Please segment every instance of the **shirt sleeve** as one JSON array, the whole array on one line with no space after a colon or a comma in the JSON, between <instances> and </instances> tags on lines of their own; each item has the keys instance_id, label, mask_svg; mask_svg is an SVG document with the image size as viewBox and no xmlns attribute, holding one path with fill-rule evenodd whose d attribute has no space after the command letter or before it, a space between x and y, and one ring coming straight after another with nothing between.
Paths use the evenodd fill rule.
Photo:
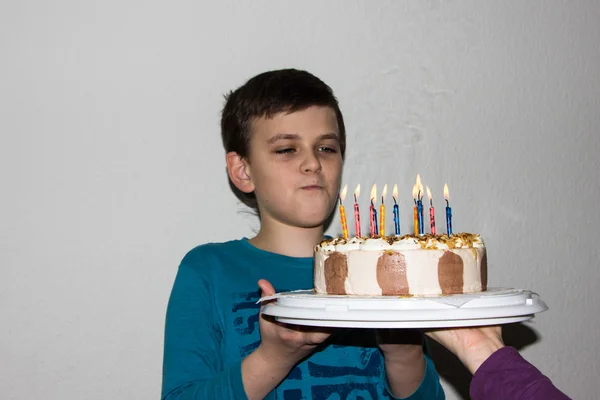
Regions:
<instances>
[{"instance_id":1,"label":"shirt sleeve","mask_svg":"<svg viewBox=\"0 0 600 400\"><path fill-rule=\"evenodd\" d=\"M432 361L426 351L424 355L426 363L425 373L421 383L415 392L408 397L400 399L392 396L388 381L386 376L383 377L386 389L391 399L398 400L445 400L445 394L441 385L438 374ZM383 368L384 372L385 375L385 368Z\"/></svg>"},{"instance_id":2,"label":"shirt sleeve","mask_svg":"<svg viewBox=\"0 0 600 400\"><path fill-rule=\"evenodd\" d=\"M570 399L566 395L557 389L548 378L520 355L516 349L507 346L493 353L480 367L475 373L470 388L470 395L473 400L510 400L514 399L531 400L559 400Z\"/></svg>"},{"instance_id":3,"label":"shirt sleeve","mask_svg":"<svg viewBox=\"0 0 600 400\"><path fill-rule=\"evenodd\" d=\"M162 400L229 399L246 399L241 373L241 361L228 365L222 365L220 351L222 331L214 312L215 309L208 278L183 262L177 273L167 308L165 327L162 392Z\"/></svg>"}]
</instances>

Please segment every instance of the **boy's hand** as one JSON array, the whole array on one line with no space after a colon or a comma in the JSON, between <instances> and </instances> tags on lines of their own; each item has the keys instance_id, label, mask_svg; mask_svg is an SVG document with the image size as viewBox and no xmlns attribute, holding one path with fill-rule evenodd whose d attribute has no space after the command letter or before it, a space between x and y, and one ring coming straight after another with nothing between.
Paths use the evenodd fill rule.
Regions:
<instances>
[{"instance_id":1,"label":"boy's hand","mask_svg":"<svg viewBox=\"0 0 600 400\"><path fill-rule=\"evenodd\" d=\"M286 325L276 322L271 316L262 316L262 304L259 319L259 324L261 339L259 347L242 361L242 380L245 392L249 400L264 399L288 374L299 361L314 351L316 347L330 336L330 332L320 328ZM275 294L274 288L268 281L261 279L258 283L262 291L262 297Z\"/></svg>"},{"instance_id":2,"label":"boy's hand","mask_svg":"<svg viewBox=\"0 0 600 400\"><path fill-rule=\"evenodd\" d=\"M490 355L504 346L500 326L486 326L484 327L458 328L431 330L426 331L427 336L437 341L457 356L461 361L470 371L473 374Z\"/></svg>"},{"instance_id":3,"label":"boy's hand","mask_svg":"<svg viewBox=\"0 0 600 400\"><path fill-rule=\"evenodd\" d=\"M417 390L423 379L425 372L425 360L423 350L423 344L424 338L423 334L416 330L400 329L379 329L375 332L378 345L384 356L387 377L390 388L394 397L408 397Z\"/></svg>"},{"instance_id":4,"label":"boy's hand","mask_svg":"<svg viewBox=\"0 0 600 400\"><path fill-rule=\"evenodd\" d=\"M331 335L331 329L283 324L278 322L273 318L262 314L262 309L264 305L261 305L261 312L259 319L261 342L257 350L265 360L283 368L290 369L299 361L314 351L316 347L326 340ZM261 279L257 282L262 292L262 297L275 294L274 288L268 280Z\"/></svg>"}]
</instances>

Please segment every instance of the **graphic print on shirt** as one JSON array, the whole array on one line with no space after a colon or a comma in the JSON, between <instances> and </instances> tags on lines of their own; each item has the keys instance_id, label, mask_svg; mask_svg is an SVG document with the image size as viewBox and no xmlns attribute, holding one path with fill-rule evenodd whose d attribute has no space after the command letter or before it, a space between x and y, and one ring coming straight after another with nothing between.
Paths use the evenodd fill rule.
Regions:
<instances>
[{"instance_id":1,"label":"graphic print on shirt","mask_svg":"<svg viewBox=\"0 0 600 400\"><path fill-rule=\"evenodd\" d=\"M304 400L313 399L336 400L366 400L388 398L385 388L380 378L382 374L382 360L377 348L362 348L359 360L356 356L356 349L344 345L330 344L326 353L316 352L308 359L296 366L282 383L276 388L276 399L283 400ZM238 336L240 358L245 357L257 348L260 343L260 338L258 318L260 305L256 303L260 297L258 291L233 294L232 307L233 325Z\"/></svg>"},{"instance_id":2,"label":"graphic print on shirt","mask_svg":"<svg viewBox=\"0 0 600 400\"><path fill-rule=\"evenodd\" d=\"M257 348L260 343L259 323L258 321L260 306L257 302L260 298L259 291L257 291L242 293L234 293L232 301L232 315L234 319L233 324L238 335L240 345L239 349L241 358L244 358Z\"/></svg>"}]
</instances>

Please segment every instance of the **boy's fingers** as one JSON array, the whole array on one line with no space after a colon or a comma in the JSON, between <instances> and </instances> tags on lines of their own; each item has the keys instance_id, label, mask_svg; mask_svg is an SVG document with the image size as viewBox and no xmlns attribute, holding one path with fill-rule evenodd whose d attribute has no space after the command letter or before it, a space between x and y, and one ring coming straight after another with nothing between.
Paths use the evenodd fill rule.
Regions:
<instances>
[{"instance_id":1,"label":"boy's fingers","mask_svg":"<svg viewBox=\"0 0 600 400\"><path fill-rule=\"evenodd\" d=\"M276 293L274 288L270 282L264 279L260 279L258 282L259 287L260 287L262 292L261 297L272 295Z\"/></svg>"},{"instance_id":2,"label":"boy's fingers","mask_svg":"<svg viewBox=\"0 0 600 400\"><path fill-rule=\"evenodd\" d=\"M258 284L261 290L261 298L267 296L272 295L276 293L274 288L270 282L264 279L259 279ZM276 300L267 300L269 301L265 301L261 302L260 307L260 312L262 315L262 311L265 305ZM274 317L273 320L274 322Z\"/></svg>"}]
</instances>

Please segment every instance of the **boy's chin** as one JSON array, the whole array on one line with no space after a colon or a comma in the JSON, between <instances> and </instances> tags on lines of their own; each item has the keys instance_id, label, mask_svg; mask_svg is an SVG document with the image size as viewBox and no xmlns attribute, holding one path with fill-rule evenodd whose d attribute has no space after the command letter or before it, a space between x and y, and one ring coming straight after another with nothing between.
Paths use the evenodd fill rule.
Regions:
<instances>
[{"instance_id":1,"label":"boy's chin","mask_svg":"<svg viewBox=\"0 0 600 400\"><path fill-rule=\"evenodd\" d=\"M327 216L323 215L312 215L310 216L298 216L297 220L296 220L294 225L299 227L308 229L313 228L318 228L323 226L326 221Z\"/></svg>"}]
</instances>

